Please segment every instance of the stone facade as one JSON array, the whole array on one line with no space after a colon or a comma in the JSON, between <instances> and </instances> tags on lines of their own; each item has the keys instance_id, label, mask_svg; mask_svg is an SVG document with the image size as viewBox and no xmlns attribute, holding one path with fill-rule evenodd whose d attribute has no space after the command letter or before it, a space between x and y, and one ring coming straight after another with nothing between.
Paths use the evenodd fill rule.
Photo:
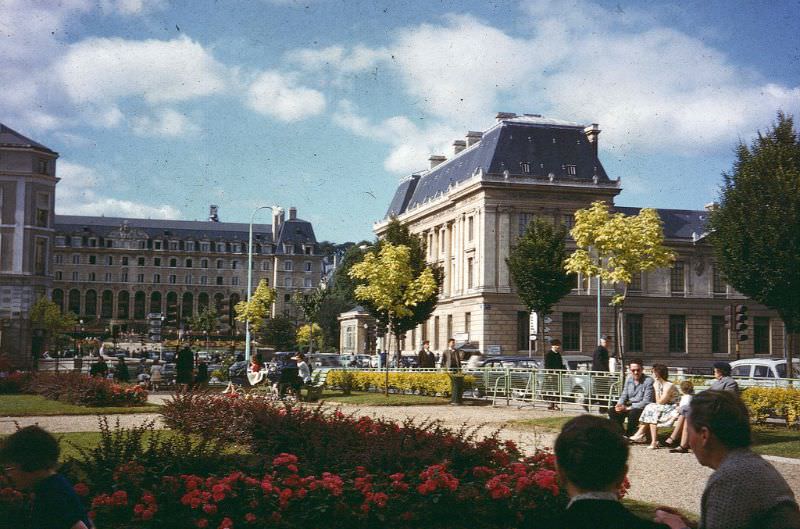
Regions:
<instances>
[{"instance_id":1,"label":"stone facade","mask_svg":"<svg viewBox=\"0 0 800 529\"><path fill-rule=\"evenodd\" d=\"M480 350L504 354L528 354L528 314L518 298L505 261L513 245L535 216L572 227L575 210L587 207L595 200L604 200L611 204L622 189L620 181L608 179L597 156L599 128L544 119L539 116L498 114L498 124L483 133L469 133L466 142L456 141L453 158L431 157L431 169L402 180L385 219L374 227L379 237L393 214L426 242L429 262L438 264L444 269L444 282L437 308L429 320L405 336L404 351L415 351L424 339L430 339L433 350L444 350L448 337L475 344ZM706 211L658 210L664 224L666 242L678 256L674 269L648 272L633 285L626 306L626 353L643 357L648 364L659 361L669 365L706 366L716 358L735 359L734 344L723 320L730 304L746 301L721 281L714 267L710 245L704 237ZM547 337L560 337L566 352L591 354L597 343L597 285L578 278L575 290L554 307ZM781 357L784 349L784 328L777 314L747 300L750 317L750 339L742 344L741 356L757 354ZM614 335L614 312L608 305L613 290L605 287L601 293L601 333ZM625 214L636 214L639 209L616 207ZM541 343L535 353L544 354Z\"/></svg>"},{"instance_id":2,"label":"stone facade","mask_svg":"<svg viewBox=\"0 0 800 529\"><path fill-rule=\"evenodd\" d=\"M33 353L41 347L42 334L34 331L30 323L29 311L36 299L46 294L51 286L51 261L53 237L53 219L55 187L58 180L55 176L57 153L0 123L0 351L9 355L16 365L26 367L32 365Z\"/></svg>"}]
</instances>

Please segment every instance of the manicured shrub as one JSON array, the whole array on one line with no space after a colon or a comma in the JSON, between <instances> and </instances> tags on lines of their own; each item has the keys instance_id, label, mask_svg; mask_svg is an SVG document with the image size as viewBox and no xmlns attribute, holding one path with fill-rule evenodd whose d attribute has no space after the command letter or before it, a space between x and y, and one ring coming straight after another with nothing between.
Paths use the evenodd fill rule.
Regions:
<instances>
[{"instance_id":1,"label":"manicured shrub","mask_svg":"<svg viewBox=\"0 0 800 529\"><path fill-rule=\"evenodd\" d=\"M451 391L450 377L448 373L424 372L401 372L389 371L389 388L402 392L411 392L424 395L440 395L449 398ZM384 388L387 373L380 371L331 370L328 374L326 381L326 387L339 387L345 390L367 391ZM475 385L475 376L467 375L465 379L465 389L470 389Z\"/></svg>"},{"instance_id":2,"label":"manicured shrub","mask_svg":"<svg viewBox=\"0 0 800 529\"><path fill-rule=\"evenodd\" d=\"M796 424L800 416L800 389L792 387L779 388L775 387L748 387L742 391L741 396L751 415L751 419L757 423L764 423L769 417L777 417L785 419L789 425Z\"/></svg>"},{"instance_id":3,"label":"manicured shrub","mask_svg":"<svg viewBox=\"0 0 800 529\"><path fill-rule=\"evenodd\" d=\"M73 372L64 373L38 373L30 384L31 391L47 398L78 405L98 407L103 406L139 406L147 403L147 393L141 386L129 384L121 384L102 378L88 376Z\"/></svg>"}]
</instances>

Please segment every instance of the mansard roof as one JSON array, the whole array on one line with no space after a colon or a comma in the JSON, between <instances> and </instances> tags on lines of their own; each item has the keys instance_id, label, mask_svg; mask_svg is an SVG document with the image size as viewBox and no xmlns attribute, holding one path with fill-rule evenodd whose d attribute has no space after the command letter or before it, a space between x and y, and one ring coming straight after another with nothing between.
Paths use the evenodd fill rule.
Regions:
<instances>
[{"instance_id":1,"label":"mansard roof","mask_svg":"<svg viewBox=\"0 0 800 529\"><path fill-rule=\"evenodd\" d=\"M472 177L478 173L500 175L508 174L509 178L541 179L546 182L552 176L560 181L593 184L596 176L598 183L610 183L609 179L584 131L585 125L527 115L515 116L502 120L484 133L481 140L430 170L413 174L400 181L387 212L387 217L401 214L409 209L447 192L448 188ZM574 166L575 175L569 174L568 166Z\"/></svg>"},{"instance_id":2,"label":"mansard roof","mask_svg":"<svg viewBox=\"0 0 800 529\"><path fill-rule=\"evenodd\" d=\"M249 225L245 223L132 218L92 216L56 215L54 221L55 229L58 234L68 235L90 233L97 236L105 237L113 232L117 233L121 226L126 225L132 230L142 231L150 238L168 238L221 241L236 241L247 242ZM316 244L316 240L311 222L299 219L284 220L277 241L273 241L271 224L253 224L254 243L276 243L276 254L284 253L283 244Z\"/></svg>"},{"instance_id":3,"label":"mansard roof","mask_svg":"<svg viewBox=\"0 0 800 529\"><path fill-rule=\"evenodd\" d=\"M32 148L56 155L56 152L8 127L2 123L0 123L0 147Z\"/></svg>"},{"instance_id":4,"label":"mansard roof","mask_svg":"<svg viewBox=\"0 0 800 529\"><path fill-rule=\"evenodd\" d=\"M694 241L704 235L707 231L707 225L709 213L704 210L655 209L663 223L664 235L666 239L688 239ZM615 211L622 213L627 216L636 215L640 212L642 208L632 207L615 206Z\"/></svg>"}]
</instances>

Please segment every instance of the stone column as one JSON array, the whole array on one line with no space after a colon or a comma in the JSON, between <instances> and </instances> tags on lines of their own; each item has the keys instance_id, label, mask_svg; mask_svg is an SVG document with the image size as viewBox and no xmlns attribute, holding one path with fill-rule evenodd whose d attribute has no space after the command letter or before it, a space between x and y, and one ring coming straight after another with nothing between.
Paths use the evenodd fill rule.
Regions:
<instances>
[{"instance_id":1,"label":"stone column","mask_svg":"<svg viewBox=\"0 0 800 529\"><path fill-rule=\"evenodd\" d=\"M512 212L511 208L499 208L498 245L496 254L498 270L498 288L503 291L510 291L510 277L508 268L505 259L509 254L510 250L510 217Z\"/></svg>"}]
</instances>

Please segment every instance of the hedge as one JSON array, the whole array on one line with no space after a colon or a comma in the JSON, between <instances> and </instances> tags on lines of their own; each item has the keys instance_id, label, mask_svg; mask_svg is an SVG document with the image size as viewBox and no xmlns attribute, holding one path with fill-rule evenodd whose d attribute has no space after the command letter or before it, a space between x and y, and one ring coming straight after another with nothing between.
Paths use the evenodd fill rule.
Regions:
<instances>
[{"instance_id":1,"label":"hedge","mask_svg":"<svg viewBox=\"0 0 800 529\"><path fill-rule=\"evenodd\" d=\"M446 373L426 372L389 372L389 387L398 391L426 395L441 395L446 397L450 396L451 390L450 374ZM386 372L376 371L332 370L327 374L326 385L330 387L337 387L347 390L368 391L373 388L383 388L386 380ZM464 388L470 390L474 385L476 378L466 374Z\"/></svg>"},{"instance_id":2,"label":"hedge","mask_svg":"<svg viewBox=\"0 0 800 529\"><path fill-rule=\"evenodd\" d=\"M778 417L786 419L788 425L795 424L800 416L800 389L792 387L781 388L771 387L748 387L742 391L741 397L750 412L751 418L755 423L764 423L769 417Z\"/></svg>"}]
</instances>

